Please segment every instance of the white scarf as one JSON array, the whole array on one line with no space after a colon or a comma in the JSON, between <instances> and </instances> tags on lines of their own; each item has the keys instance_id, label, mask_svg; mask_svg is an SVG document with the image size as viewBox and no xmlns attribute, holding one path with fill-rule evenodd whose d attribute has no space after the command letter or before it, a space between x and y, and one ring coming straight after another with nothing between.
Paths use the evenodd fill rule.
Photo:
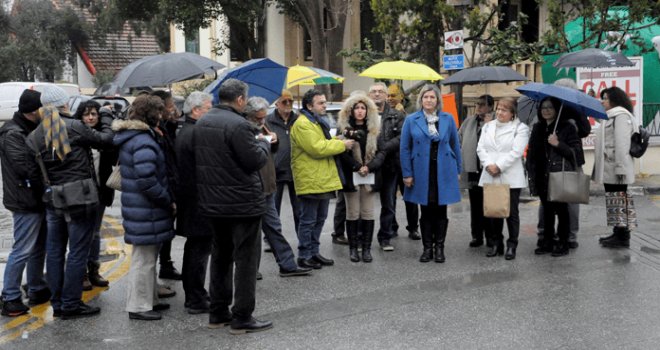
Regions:
<instances>
[{"instance_id":1,"label":"white scarf","mask_svg":"<svg viewBox=\"0 0 660 350\"><path fill-rule=\"evenodd\" d=\"M431 136L435 136L439 134L436 125L439 119L437 115L438 114L427 114L426 111L423 111L425 117L428 125L428 129L429 133Z\"/></svg>"}]
</instances>

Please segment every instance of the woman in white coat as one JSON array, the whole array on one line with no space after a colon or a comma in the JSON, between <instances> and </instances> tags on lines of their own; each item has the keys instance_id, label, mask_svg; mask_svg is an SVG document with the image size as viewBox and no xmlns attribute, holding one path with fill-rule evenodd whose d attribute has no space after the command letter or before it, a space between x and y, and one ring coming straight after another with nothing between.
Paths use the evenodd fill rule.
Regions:
<instances>
[{"instance_id":1,"label":"woman in white coat","mask_svg":"<svg viewBox=\"0 0 660 350\"><path fill-rule=\"evenodd\" d=\"M480 187L487 183L506 184L510 185L510 215L506 220L509 234L505 259L510 260L515 259L518 240L520 223L518 206L521 189L527 187L527 180L522 162L522 158L529 139L529 129L525 124L520 122L516 117L517 101L512 98L506 98L499 101L496 111L496 119L488 123L483 127L477 148L477 153L484 169L479 182ZM493 243L486 256L492 257L504 254L503 233L504 219L485 219L490 221Z\"/></svg>"},{"instance_id":2,"label":"woman in white coat","mask_svg":"<svg viewBox=\"0 0 660 350\"><path fill-rule=\"evenodd\" d=\"M609 236L601 238L600 242L604 247L615 248L629 246L630 230L637 226L636 214L632 197L627 192L627 186L635 181L633 159L629 152L632 133L637 129L637 122L632 113L633 109L631 101L623 90L617 87L610 87L601 92L602 103L607 113L608 119L601 124L596 133L593 180L604 185L606 196L607 226L613 226L613 233Z\"/></svg>"}]
</instances>

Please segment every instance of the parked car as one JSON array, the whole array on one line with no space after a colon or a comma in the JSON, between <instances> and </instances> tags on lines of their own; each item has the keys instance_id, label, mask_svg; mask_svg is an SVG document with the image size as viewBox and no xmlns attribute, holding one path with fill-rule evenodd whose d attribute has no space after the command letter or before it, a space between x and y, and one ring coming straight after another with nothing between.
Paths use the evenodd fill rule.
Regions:
<instances>
[{"instance_id":1,"label":"parked car","mask_svg":"<svg viewBox=\"0 0 660 350\"><path fill-rule=\"evenodd\" d=\"M0 122L10 120L15 112L18 110L18 105L20 96L26 88L38 91L43 91L44 87L54 83L40 82L6 82L4 83L0 83ZM78 85L65 83L57 83L56 85L62 88L70 95L80 95L80 89Z\"/></svg>"}]
</instances>

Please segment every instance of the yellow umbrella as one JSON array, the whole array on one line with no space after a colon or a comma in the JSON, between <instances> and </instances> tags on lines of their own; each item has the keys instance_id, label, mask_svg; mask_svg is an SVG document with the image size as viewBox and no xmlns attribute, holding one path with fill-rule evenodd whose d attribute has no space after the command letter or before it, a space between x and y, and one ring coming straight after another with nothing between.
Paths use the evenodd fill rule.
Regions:
<instances>
[{"instance_id":1,"label":"yellow umbrella","mask_svg":"<svg viewBox=\"0 0 660 350\"><path fill-rule=\"evenodd\" d=\"M299 85L309 85L332 84L339 84L343 82L344 78L338 75L319 68L296 65L289 68L287 75L286 84L287 88Z\"/></svg>"},{"instance_id":2,"label":"yellow umbrella","mask_svg":"<svg viewBox=\"0 0 660 350\"><path fill-rule=\"evenodd\" d=\"M414 80L421 80L436 81L441 80L444 78L431 68L423 64L403 61L390 61L388 62L380 62L368 68L358 75L364 77L369 77L379 79Z\"/></svg>"}]
</instances>

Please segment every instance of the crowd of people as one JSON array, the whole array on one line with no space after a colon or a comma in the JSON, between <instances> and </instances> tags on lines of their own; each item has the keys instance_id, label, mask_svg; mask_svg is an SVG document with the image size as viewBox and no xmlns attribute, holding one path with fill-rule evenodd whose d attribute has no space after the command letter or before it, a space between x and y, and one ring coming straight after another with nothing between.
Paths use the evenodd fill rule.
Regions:
<instances>
[{"instance_id":1,"label":"crowd of people","mask_svg":"<svg viewBox=\"0 0 660 350\"><path fill-rule=\"evenodd\" d=\"M524 187L540 198L538 246L534 253L561 257L576 247L580 205L551 201L548 196L548 177L551 172L581 169L584 161L581 139L591 131L587 117L554 98L544 98L538 105L535 123L525 123L518 117L517 99L503 98L496 103L490 95L479 96L474 114L457 126L452 116L442 111L442 95L437 86L429 84L420 89L415 110L406 116L400 88L377 82L367 92L355 91L344 102L333 129L326 116L326 95L312 88L303 95L300 113L294 112L292 93L284 90L269 115L269 102L259 97L248 98L248 85L229 78L218 89L219 104L212 106L213 95L195 91L187 97L181 114L167 91L139 94L130 107L126 119L117 118L111 107L91 101L82 104L73 116L68 112L66 92L53 85L40 92L24 90L15 116L0 129L0 149L5 207L13 213L15 242L5 270L2 316L18 316L28 312L20 287L26 266L28 306L51 302L54 317L68 319L99 314L100 308L82 302L82 290L110 285L99 273L100 230L105 208L112 204L115 192L107 183L117 165L121 176L121 207L125 241L132 246L126 306L130 320L158 320L170 305L159 300L176 294L156 278L182 280L185 294L184 306L189 314L209 313L209 328L229 327L233 335L270 329L273 322L254 319L256 281L259 277L263 231L264 250L273 253L281 277L307 276L336 262L320 253L320 238L331 199L337 199L332 243L348 244L350 262L372 263L373 232L383 252L395 251L391 240L399 234L396 213L397 192L401 192L406 208L408 238L423 241L419 262L446 262L445 241L450 230L446 207L461 200L461 189L467 189L470 205L471 248L488 245L487 257L504 256L506 260L515 260L520 227L519 200ZM634 179L629 137L636 128L630 101L622 90L613 86L600 92L608 117L597 131L593 180L606 186L607 225L613 227L612 234L601 239L603 247L627 247L636 221L634 203L626 188ZM488 184L509 185L509 217L491 218L484 215L484 187ZM174 235L186 237L181 273L175 268L169 252ZM294 227L283 227L280 215L285 186L291 203ZM297 258L283 231L295 230L298 240ZM505 221L509 233L505 244L503 232ZM205 288L208 265L211 284ZM376 229L378 200L381 208Z\"/></svg>"}]
</instances>

